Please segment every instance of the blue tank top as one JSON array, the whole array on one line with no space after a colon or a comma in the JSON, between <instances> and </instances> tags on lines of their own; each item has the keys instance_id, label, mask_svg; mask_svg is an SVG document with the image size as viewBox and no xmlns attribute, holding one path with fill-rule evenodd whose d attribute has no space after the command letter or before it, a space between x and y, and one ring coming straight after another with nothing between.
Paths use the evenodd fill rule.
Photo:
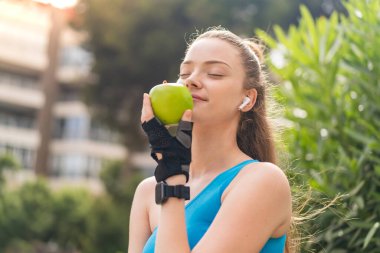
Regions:
<instances>
[{"instance_id":1,"label":"blue tank top","mask_svg":"<svg viewBox=\"0 0 380 253\"><path fill-rule=\"evenodd\" d=\"M221 207L221 198L225 189L245 165L254 162L259 162L256 160L246 160L221 173L216 177L193 199L185 205L185 216L189 245L192 250L206 232ZM284 252L286 238L286 234L278 238L270 238L260 252L261 253L280 253ZM143 248L143 253L154 253L155 244L157 232L157 226Z\"/></svg>"}]
</instances>

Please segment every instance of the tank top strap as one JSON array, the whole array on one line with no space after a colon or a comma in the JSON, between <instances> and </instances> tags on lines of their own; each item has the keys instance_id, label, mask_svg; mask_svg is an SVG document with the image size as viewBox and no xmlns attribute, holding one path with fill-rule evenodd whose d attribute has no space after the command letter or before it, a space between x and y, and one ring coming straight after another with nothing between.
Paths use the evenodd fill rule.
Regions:
<instances>
[{"instance_id":1,"label":"tank top strap","mask_svg":"<svg viewBox=\"0 0 380 253\"><path fill-rule=\"evenodd\" d=\"M250 163L257 162L259 161L251 159L250 160L246 160L224 171L215 177L199 194L186 205L186 209L187 209L194 205L198 207L197 203L203 203L203 201L202 200L210 198L210 196L213 196L219 199L224 190L240 171L244 166ZM219 192L219 194L218 195L213 195L216 193L214 192Z\"/></svg>"},{"instance_id":2,"label":"tank top strap","mask_svg":"<svg viewBox=\"0 0 380 253\"><path fill-rule=\"evenodd\" d=\"M238 174L246 165L251 163L258 162L258 160L257 160L251 159L253 160L247 160L240 163L221 173L215 180L215 185L218 185L219 189L220 192L224 192L224 191L233 180Z\"/></svg>"}]
</instances>

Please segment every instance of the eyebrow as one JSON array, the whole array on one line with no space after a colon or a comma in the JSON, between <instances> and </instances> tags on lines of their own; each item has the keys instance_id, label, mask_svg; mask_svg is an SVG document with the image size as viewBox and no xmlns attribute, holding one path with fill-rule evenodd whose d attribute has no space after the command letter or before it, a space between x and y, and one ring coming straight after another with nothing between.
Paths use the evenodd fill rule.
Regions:
<instances>
[{"instance_id":1,"label":"eyebrow","mask_svg":"<svg viewBox=\"0 0 380 253\"><path fill-rule=\"evenodd\" d=\"M230 65L223 61L215 60L210 60L203 63L203 64L207 65L216 64L223 64L227 66L232 69L232 67ZM183 65L193 64L193 61L185 61L180 64Z\"/></svg>"}]
</instances>

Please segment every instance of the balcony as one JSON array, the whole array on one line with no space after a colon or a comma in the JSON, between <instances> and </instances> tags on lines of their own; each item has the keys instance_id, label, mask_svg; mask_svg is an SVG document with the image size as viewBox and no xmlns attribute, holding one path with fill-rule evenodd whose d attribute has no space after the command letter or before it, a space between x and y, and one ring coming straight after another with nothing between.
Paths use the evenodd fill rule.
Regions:
<instances>
[{"instance_id":1,"label":"balcony","mask_svg":"<svg viewBox=\"0 0 380 253\"><path fill-rule=\"evenodd\" d=\"M21 87L13 85L0 82L0 103L18 107L34 109L39 109L43 106L44 102L44 96L42 91L36 89L30 88Z\"/></svg>"},{"instance_id":2,"label":"balcony","mask_svg":"<svg viewBox=\"0 0 380 253\"><path fill-rule=\"evenodd\" d=\"M91 140L81 139L75 139L71 140L53 140L52 151L55 155L58 154L73 154L71 153L80 154L84 154L93 157L97 157L108 160L119 160L124 159L127 154L127 152L124 146L117 144L109 143L105 143Z\"/></svg>"},{"instance_id":3,"label":"balcony","mask_svg":"<svg viewBox=\"0 0 380 253\"><path fill-rule=\"evenodd\" d=\"M6 126L0 125L0 143L4 145L21 147L23 148L32 149L36 149L39 144L39 135L36 129L24 129L10 126Z\"/></svg>"}]
</instances>

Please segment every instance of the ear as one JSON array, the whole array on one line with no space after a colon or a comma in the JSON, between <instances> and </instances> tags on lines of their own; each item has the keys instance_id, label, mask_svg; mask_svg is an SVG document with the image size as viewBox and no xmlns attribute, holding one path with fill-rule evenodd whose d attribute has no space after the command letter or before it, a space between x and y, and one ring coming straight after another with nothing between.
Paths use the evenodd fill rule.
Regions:
<instances>
[{"instance_id":1,"label":"ear","mask_svg":"<svg viewBox=\"0 0 380 253\"><path fill-rule=\"evenodd\" d=\"M249 105L248 103L242 110L242 112L246 112L252 109L254 106L256 102L257 96L257 90L253 88L252 89L246 90L244 92L246 97L247 95L250 99Z\"/></svg>"}]
</instances>

